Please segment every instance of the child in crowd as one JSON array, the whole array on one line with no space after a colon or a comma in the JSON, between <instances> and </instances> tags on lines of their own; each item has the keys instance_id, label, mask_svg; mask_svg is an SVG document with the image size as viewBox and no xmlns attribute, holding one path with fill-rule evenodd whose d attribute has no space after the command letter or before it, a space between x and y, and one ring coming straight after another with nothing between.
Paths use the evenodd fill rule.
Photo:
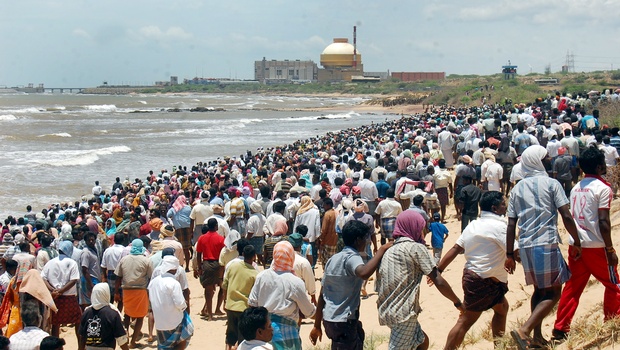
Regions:
<instances>
[{"instance_id":1,"label":"child in crowd","mask_svg":"<svg viewBox=\"0 0 620 350\"><path fill-rule=\"evenodd\" d=\"M272 340L273 334L273 330L268 311L263 307L249 307L241 315L239 323L239 331L244 339L236 350L272 350L273 346L268 343Z\"/></svg>"},{"instance_id":2,"label":"child in crowd","mask_svg":"<svg viewBox=\"0 0 620 350\"><path fill-rule=\"evenodd\" d=\"M308 232L308 229L306 225L298 225L297 228L297 232L295 233L299 233L303 238L303 241L301 249L301 255L305 257L310 263L314 270L315 264L314 260L313 262L312 253L312 247L310 243L308 238L306 236Z\"/></svg>"},{"instance_id":3,"label":"child in crowd","mask_svg":"<svg viewBox=\"0 0 620 350\"><path fill-rule=\"evenodd\" d=\"M439 212L433 213L433 220L430 224L431 238L431 244L433 251L433 256L436 262L439 263L442 253L443 245L447 237L449 232L446 226L440 222L441 220L441 216Z\"/></svg>"}]
</instances>

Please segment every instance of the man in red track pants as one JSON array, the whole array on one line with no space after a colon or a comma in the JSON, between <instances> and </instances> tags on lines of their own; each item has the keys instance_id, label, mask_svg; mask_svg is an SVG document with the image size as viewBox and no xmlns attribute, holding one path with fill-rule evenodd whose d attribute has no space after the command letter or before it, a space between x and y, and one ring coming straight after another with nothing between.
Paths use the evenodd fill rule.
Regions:
<instances>
[{"instance_id":1,"label":"man in red track pants","mask_svg":"<svg viewBox=\"0 0 620 350\"><path fill-rule=\"evenodd\" d=\"M611 225L609 212L613 196L610 184L600 177L606 173L605 157L603 153L595 147L590 147L579 157L579 165L586 175L584 179L573 187L570 197L571 213L578 227L582 246L582 256L576 261L570 253L568 263L572 276L566 284L560 299L552 339L558 341L565 340L570 329L570 325L579 303L579 299L591 275L601 282L605 288L603 306L605 321L620 314L620 285L617 269L618 259L611 238Z\"/></svg>"}]
</instances>

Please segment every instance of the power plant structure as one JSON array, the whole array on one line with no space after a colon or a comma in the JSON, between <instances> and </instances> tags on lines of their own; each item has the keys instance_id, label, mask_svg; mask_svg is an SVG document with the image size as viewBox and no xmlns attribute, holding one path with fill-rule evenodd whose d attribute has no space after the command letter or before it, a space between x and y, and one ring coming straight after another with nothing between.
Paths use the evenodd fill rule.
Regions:
<instances>
[{"instance_id":1,"label":"power plant structure","mask_svg":"<svg viewBox=\"0 0 620 350\"><path fill-rule=\"evenodd\" d=\"M389 71L385 72L365 72L361 54L357 47L357 27L353 26L353 43L351 44L348 38L334 38L332 43L327 46L320 55L320 69L313 61L287 60L264 60L254 62L255 70L254 79L261 83L292 83L319 82L374 82L388 79L390 75ZM406 81L439 80L445 79L445 72L400 72L392 73L391 77Z\"/></svg>"}]
</instances>

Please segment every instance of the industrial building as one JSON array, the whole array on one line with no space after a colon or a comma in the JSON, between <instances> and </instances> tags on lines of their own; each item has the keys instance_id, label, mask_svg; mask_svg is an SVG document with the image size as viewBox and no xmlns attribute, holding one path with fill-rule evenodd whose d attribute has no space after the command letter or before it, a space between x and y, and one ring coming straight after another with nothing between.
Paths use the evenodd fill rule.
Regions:
<instances>
[{"instance_id":1,"label":"industrial building","mask_svg":"<svg viewBox=\"0 0 620 350\"><path fill-rule=\"evenodd\" d=\"M255 61L255 71L254 80L267 84L274 83L311 82L317 81L318 68L316 63L310 60L306 61L294 60L268 60L264 57L262 61Z\"/></svg>"},{"instance_id":2,"label":"industrial building","mask_svg":"<svg viewBox=\"0 0 620 350\"><path fill-rule=\"evenodd\" d=\"M404 82L430 81L437 80L445 80L445 72L392 72L391 74L392 78L398 79Z\"/></svg>"}]
</instances>

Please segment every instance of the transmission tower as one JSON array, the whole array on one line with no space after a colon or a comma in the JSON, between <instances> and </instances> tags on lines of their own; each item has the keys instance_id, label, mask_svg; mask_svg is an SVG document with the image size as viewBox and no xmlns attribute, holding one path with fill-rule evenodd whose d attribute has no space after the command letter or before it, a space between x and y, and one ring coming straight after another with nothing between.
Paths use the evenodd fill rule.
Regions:
<instances>
[{"instance_id":1,"label":"transmission tower","mask_svg":"<svg viewBox=\"0 0 620 350\"><path fill-rule=\"evenodd\" d=\"M565 66L566 71L569 72L573 73L575 72L574 59L574 54L567 50Z\"/></svg>"}]
</instances>

